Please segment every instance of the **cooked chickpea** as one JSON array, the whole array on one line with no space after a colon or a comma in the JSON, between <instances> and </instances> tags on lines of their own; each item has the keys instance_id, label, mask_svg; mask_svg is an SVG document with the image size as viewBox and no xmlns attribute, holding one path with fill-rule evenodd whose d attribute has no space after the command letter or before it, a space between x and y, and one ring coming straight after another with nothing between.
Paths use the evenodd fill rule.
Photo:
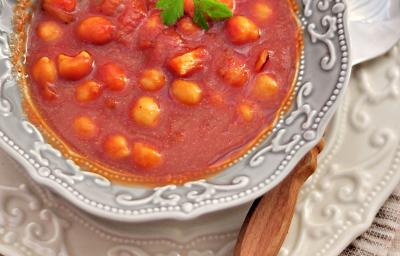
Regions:
<instances>
[{"instance_id":1,"label":"cooked chickpea","mask_svg":"<svg viewBox=\"0 0 400 256\"><path fill-rule=\"evenodd\" d=\"M142 143L135 143L133 147L133 150L132 154L134 163L139 166L146 169L153 168L161 164L162 160L162 157L160 153L154 148L148 145L146 145Z\"/></svg>"},{"instance_id":2,"label":"cooked chickpea","mask_svg":"<svg viewBox=\"0 0 400 256\"><path fill-rule=\"evenodd\" d=\"M97 73L100 79L107 87L109 89L113 91L120 91L124 89L128 80L125 72L122 67L114 63L109 63L100 67Z\"/></svg>"},{"instance_id":3,"label":"cooked chickpea","mask_svg":"<svg viewBox=\"0 0 400 256\"><path fill-rule=\"evenodd\" d=\"M87 102L92 101L99 97L99 96L101 92L101 86L97 83L93 81L87 81L82 83L76 87L75 95L76 99L80 102Z\"/></svg>"},{"instance_id":4,"label":"cooked chickpea","mask_svg":"<svg viewBox=\"0 0 400 256\"><path fill-rule=\"evenodd\" d=\"M192 18L188 17L184 17L178 22L177 27L177 31L182 34L188 36L192 35L198 32L202 31L202 29L193 22Z\"/></svg>"},{"instance_id":5,"label":"cooked chickpea","mask_svg":"<svg viewBox=\"0 0 400 256\"><path fill-rule=\"evenodd\" d=\"M253 104L245 103L241 103L240 105L239 103L238 109L237 109L242 119L248 122L252 121L254 118L256 110L256 108Z\"/></svg>"},{"instance_id":6,"label":"cooked chickpea","mask_svg":"<svg viewBox=\"0 0 400 256\"><path fill-rule=\"evenodd\" d=\"M189 105L195 105L199 103L201 101L202 97L202 90L198 84L194 82L183 80L177 79L179 80L175 80L172 84L172 93L175 98L175 99L184 104Z\"/></svg>"},{"instance_id":7,"label":"cooked chickpea","mask_svg":"<svg viewBox=\"0 0 400 256\"><path fill-rule=\"evenodd\" d=\"M255 2L253 6L253 14L257 20L261 22L265 21L270 17L272 13L272 9L265 3L259 2Z\"/></svg>"},{"instance_id":8,"label":"cooked chickpea","mask_svg":"<svg viewBox=\"0 0 400 256\"><path fill-rule=\"evenodd\" d=\"M164 86L166 82L166 78L164 73L161 70L157 69L146 69L142 74L139 83L142 89L150 91L155 91L160 89Z\"/></svg>"},{"instance_id":9,"label":"cooked chickpea","mask_svg":"<svg viewBox=\"0 0 400 256\"><path fill-rule=\"evenodd\" d=\"M44 21L46 22L42 22L38 25L37 32L38 35L43 41L48 42L49 42L57 40L61 37L62 33L62 29L56 22L48 21Z\"/></svg>"},{"instance_id":10,"label":"cooked chickpea","mask_svg":"<svg viewBox=\"0 0 400 256\"><path fill-rule=\"evenodd\" d=\"M74 80L78 80L86 76L91 73L93 66L94 61L91 55L85 51L81 51L78 55L74 56L70 56L62 54L58 55L58 69L60 76L66 79Z\"/></svg>"},{"instance_id":11,"label":"cooked chickpea","mask_svg":"<svg viewBox=\"0 0 400 256\"><path fill-rule=\"evenodd\" d=\"M279 87L275 79L270 76L270 75L265 74L261 74L256 77L256 78L253 83L253 94L257 99L262 100L268 100L272 98L277 94Z\"/></svg>"},{"instance_id":12,"label":"cooked chickpea","mask_svg":"<svg viewBox=\"0 0 400 256\"><path fill-rule=\"evenodd\" d=\"M236 44L244 44L256 41L260 38L260 31L256 24L249 19L243 16L233 16L227 21L226 26L226 31L231 41Z\"/></svg>"},{"instance_id":13,"label":"cooked chickpea","mask_svg":"<svg viewBox=\"0 0 400 256\"><path fill-rule=\"evenodd\" d=\"M172 71L173 71L178 75L183 77L191 74L195 71L200 69L203 68L206 58L208 58L208 51L204 48L198 48L194 50L193 50L181 55L175 57L168 61L168 65Z\"/></svg>"},{"instance_id":14,"label":"cooked chickpea","mask_svg":"<svg viewBox=\"0 0 400 256\"><path fill-rule=\"evenodd\" d=\"M115 134L117 135L112 135L106 138L103 145L104 150L107 155L108 156L113 159L120 159L128 157L131 153L131 151L129 147L127 139L122 135L121 135Z\"/></svg>"},{"instance_id":15,"label":"cooked chickpea","mask_svg":"<svg viewBox=\"0 0 400 256\"><path fill-rule=\"evenodd\" d=\"M73 128L77 136L83 139L90 139L95 137L98 133L98 128L94 121L89 117L85 116L81 116L76 118L75 118L73 122Z\"/></svg>"},{"instance_id":16,"label":"cooked chickpea","mask_svg":"<svg viewBox=\"0 0 400 256\"><path fill-rule=\"evenodd\" d=\"M219 74L227 84L232 85L230 86L238 87L242 86L248 81L249 77L249 71L245 65L246 64L233 62L228 65L223 67L219 70Z\"/></svg>"},{"instance_id":17,"label":"cooked chickpea","mask_svg":"<svg viewBox=\"0 0 400 256\"><path fill-rule=\"evenodd\" d=\"M114 30L114 26L112 22L108 19L104 17L98 16L93 16L95 17L90 17L83 20L79 23L76 31L79 38L83 41L99 45L105 44L110 42L113 38Z\"/></svg>"},{"instance_id":18,"label":"cooked chickpea","mask_svg":"<svg viewBox=\"0 0 400 256\"><path fill-rule=\"evenodd\" d=\"M56 67L54 62L47 57L43 57L34 63L34 64L32 68L32 78L42 86L46 86L47 85L52 84L56 81L57 77L57 72Z\"/></svg>"},{"instance_id":19,"label":"cooked chickpea","mask_svg":"<svg viewBox=\"0 0 400 256\"><path fill-rule=\"evenodd\" d=\"M149 127L155 127L158 123L159 118L160 114L161 111L159 106L155 100L153 98L149 97L141 97L135 104L133 108L131 113L133 118L135 122L141 125Z\"/></svg>"}]
</instances>

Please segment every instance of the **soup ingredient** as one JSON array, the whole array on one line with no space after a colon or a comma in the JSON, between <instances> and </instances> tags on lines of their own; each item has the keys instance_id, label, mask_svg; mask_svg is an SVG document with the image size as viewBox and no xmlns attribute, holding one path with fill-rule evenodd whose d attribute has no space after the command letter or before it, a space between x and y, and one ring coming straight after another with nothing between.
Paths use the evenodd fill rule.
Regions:
<instances>
[{"instance_id":1,"label":"soup ingredient","mask_svg":"<svg viewBox=\"0 0 400 256\"><path fill-rule=\"evenodd\" d=\"M252 121L254 118L256 110L256 108L254 105L247 103L240 103L238 107L238 111L243 120L244 120L248 122Z\"/></svg>"},{"instance_id":2,"label":"soup ingredient","mask_svg":"<svg viewBox=\"0 0 400 256\"><path fill-rule=\"evenodd\" d=\"M89 53L85 51L81 51L80 53L75 56L69 56L61 53L58 57L58 71L61 77L71 80L77 80L81 79L91 73L93 66L94 61L92 57Z\"/></svg>"},{"instance_id":3,"label":"soup ingredient","mask_svg":"<svg viewBox=\"0 0 400 256\"><path fill-rule=\"evenodd\" d=\"M134 163L143 168L148 169L153 168L156 166L160 165L162 158L161 154L154 148L148 145L141 143L135 143L133 147L133 151L132 154Z\"/></svg>"},{"instance_id":4,"label":"soup ingredient","mask_svg":"<svg viewBox=\"0 0 400 256\"><path fill-rule=\"evenodd\" d=\"M177 79L179 80L175 80L172 84L172 93L175 98L176 99L180 102L187 105L194 105L198 104L201 100L202 96L202 90L199 85L195 82L183 80Z\"/></svg>"},{"instance_id":5,"label":"soup ingredient","mask_svg":"<svg viewBox=\"0 0 400 256\"><path fill-rule=\"evenodd\" d=\"M267 20L272 14L272 10L267 4L260 1L255 1L255 2L252 9L255 17L258 21L263 22Z\"/></svg>"},{"instance_id":6,"label":"soup ingredient","mask_svg":"<svg viewBox=\"0 0 400 256\"><path fill-rule=\"evenodd\" d=\"M87 42L99 45L102 45L111 42L113 38L114 26L111 21L107 18L99 16L93 16L83 20L79 23L76 31L79 38L84 41Z\"/></svg>"},{"instance_id":7,"label":"soup ingredient","mask_svg":"<svg viewBox=\"0 0 400 256\"><path fill-rule=\"evenodd\" d=\"M137 101L132 110L132 115L135 122L141 125L149 127L154 127L157 125L160 114L161 111L159 106L155 100L151 97L145 97L142 97Z\"/></svg>"},{"instance_id":8,"label":"soup ingredient","mask_svg":"<svg viewBox=\"0 0 400 256\"><path fill-rule=\"evenodd\" d=\"M209 29L209 25L207 19L209 18L215 21L222 20L228 18L232 16L232 11L226 4L220 2L230 2L226 0L222 1L214 0L195 0L191 1L183 0L158 0L156 7L162 11L161 15L163 18L164 24L168 25L172 25L176 23L178 19L184 15L184 10L190 13L193 17L193 21L203 29Z\"/></svg>"},{"instance_id":9,"label":"soup ingredient","mask_svg":"<svg viewBox=\"0 0 400 256\"><path fill-rule=\"evenodd\" d=\"M269 58L269 53L267 49L265 49L261 51L255 65L255 69L258 73L259 72L263 69Z\"/></svg>"},{"instance_id":10,"label":"soup ingredient","mask_svg":"<svg viewBox=\"0 0 400 256\"><path fill-rule=\"evenodd\" d=\"M128 142L126 138L122 135L118 134L114 134L106 138L106 139L103 145L104 149L105 152L107 156L113 159L120 159L128 157L131 153L131 151L128 145Z\"/></svg>"},{"instance_id":11,"label":"soup ingredient","mask_svg":"<svg viewBox=\"0 0 400 256\"><path fill-rule=\"evenodd\" d=\"M260 38L260 31L257 25L252 21L248 18L244 16L234 16L227 21L226 26L226 31L228 36L231 41L232 42L236 44L244 44L256 41Z\"/></svg>"},{"instance_id":12,"label":"soup ingredient","mask_svg":"<svg viewBox=\"0 0 400 256\"><path fill-rule=\"evenodd\" d=\"M41 57L33 66L32 71L32 75L33 79L41 85L43 86L45 85L52 84L56 81L57 77L57 71L54 62L47 57Z\"/></svg>"},{"instance_id":13,"label":"soup ingredient","mask_svg":"<svg viewBox=\"0 0 400 256\"><path fill-rule=\"evenodd\" d=\"M95 137L98 133L98 128L95 123L90 117L84 116L80 116L73 121L73 128L77 136L83 139L91 139Z\"/></svg>"},{"instance_id":14,"label":"soup ingredient","mask_svg":"<svg viewBox=\"0 0 400 256\"><path fill-rule=\"evenodd\" d=\"M156 91L160 89L164 86L166 82L166 78L164 73L161 70L153 68L155 69L147 69L143 72L139 81L140 87L145 90L150 91Z\"/></svg>"},{"instance_id":15,"label":"soup ingredient","mask_svg":"<svg viewBox=\"0 0 400 256\"><path fill-rule=\"evenodd\" d=\"M221 68L220 68L218 72L219 74L223 79L226 83L232 86L237 87L243 86L248 80L249 78L249 71L245 63L243 62L238 58L232 57L228 57Z\"/></svg>"},{"instance_id":16,"label":"soup ingredient","mask_svg":"<svg viewBox=\"0 0 400 256\"><path fill-rule=\"evenodd\" d=\"M68 23L72 22L74 19L72 12L75 10L76 6L76 0L43 0L42 5L42 7L46 12L62 21Z\"/></svg>"},{"instance_id":17,"label":"soup ingredient","mask_svg":"<svg viewBox=\"0 0 400 256\"><path fill-rule=\"evenodd\" d=\"M168 62L168 66L178 75L183 77L191 74L194 72L203 68L206 60L208 57L208 51L204 48L198 48L196 49L191 51L173 58Z\"/></svg>"},{"instance_id":18,"label":"soup ingredient","mask_svg":"<svg viewBox=\"0 0 400 256\"><path fill-rule=\"evenodd\" d=\"M46 21L40 23L37 29L37 33L38 35L43 41L48 42L55 41L59 39L61 37L62 33L62 28L55 22L50 21Z\"/></svg>"},{"instance_id":19,"label":"soup ingredient","mask_svg":"<svg viewBox=\"0 0 400 256\"><path fill-rule=\"evenodd\" d=\"M113 91L120 91L124 89L126 85L128 80L125 72L123 68L117 64L115 63L107 63L99 68L97 72L97 74L100 80L104 83L107 88Z\"/></svg>"},{"instance_id":20,"label":"soup ingredient","mask_svg":"<svg viewBox=\"0 0 400 256\"><path fill-rule=\"evenodd\" d=\"M275 96L279 89L279 87L275 79L270 76L271 75L265 74L261 74L256 77L256 78L253 84L253 93L256 98L263 101L270 100Z\"/></svg>"},{"instance_id":21,"label":"soup ingredient","mask_svg":"<svg viewBox=\"0 0 400 256\"><path fill-rule=\"evenodd\" d=\"M75 93L75 95L76 99L80 102L89 102L94 100L100 96L101 92L101 86L97 83L94 81L86 81L77 86Z\"/></svg>"}]
</instances>

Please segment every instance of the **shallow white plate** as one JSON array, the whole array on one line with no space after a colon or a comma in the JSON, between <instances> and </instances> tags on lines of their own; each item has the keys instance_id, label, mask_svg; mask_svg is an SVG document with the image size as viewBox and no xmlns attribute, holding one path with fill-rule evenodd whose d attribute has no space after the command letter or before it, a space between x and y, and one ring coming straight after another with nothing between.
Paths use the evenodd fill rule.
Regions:
<instances>
[{"instance_id":1,"label":"shallow white plate","mask_svg":"<svg viewBox=\"0 0 400 256\"><path fill-rule=\"evenodd\" d=\"M281 254L293 256L336 256L356 237L369 227L375 214L396 185L400 183L400 120L397 113L400 108L400 43L390 54L356 68L346 97L327 134L327 146L320 159L319 169L302 191L293 223ZM0 183L0 254L7 256L133 256L231 256L238 232L249 206L245 206L203 216L192 221L166 221L141 224L126 224L96 219L80 211L67 202L32 182L22 167L9 158L1 150L0 157L1 178Z\"/></svg>"},{"instance_id":2,"label":"shallow white plate","mask_svg":"<svg viewBox=\"0 0 400 256\"><path fill-rule=\"evenodd\" d=\"M24 116L17 84L10 70L10 57L9 36L11 29L11 13L14 0L0 0L1 17L0 22L0 146L24 166L29 174L38 182L49 187L79 207L99 216L115 220L135 222L171 218L183 220L248 202L264 194L285 178L303 156L319 141L343 94L350 72L350 56L348 44L346 13L346 5L343 0L297 0L300 6L298 15L304 30L304 51L300 64L299 74L293 97L294 104L287 114L282 113L279 121L266 140L230 168L208 179L189 182L181 186L170 185L156 188L133 186L126 186L115 184L100 176L79 168L70 160L66 159L46 142L41 134Z\"/></svg>"}]
</instances>

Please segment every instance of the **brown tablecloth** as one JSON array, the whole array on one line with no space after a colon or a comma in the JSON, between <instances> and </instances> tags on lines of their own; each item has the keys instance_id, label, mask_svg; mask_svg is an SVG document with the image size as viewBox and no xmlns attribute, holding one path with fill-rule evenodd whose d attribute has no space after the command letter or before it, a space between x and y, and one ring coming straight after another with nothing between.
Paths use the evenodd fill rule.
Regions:
<instances>
[{"instance_id":1,"label":"brown tablecloth","mask_svg":"<svg viewBox=\"0 0 400 256\"><path fill-rule=\"evenodd\" d=\"M340 256L400 256L400 185L399 185L383 206L377 215L372 225L369 230L355 240Z\"/></svg>"}]
</instances>

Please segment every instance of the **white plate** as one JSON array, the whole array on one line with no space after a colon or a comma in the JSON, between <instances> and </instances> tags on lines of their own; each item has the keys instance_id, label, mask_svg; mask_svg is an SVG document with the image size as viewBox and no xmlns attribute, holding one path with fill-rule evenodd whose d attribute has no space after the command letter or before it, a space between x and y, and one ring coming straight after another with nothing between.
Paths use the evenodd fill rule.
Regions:
<instances>
[{"instance_id":1,"label":"white plate","mask_svg":"<svg viewBox=\"0 0 400 256\"><path fill-rule=\"evenodd\" d=\"M335 256L370 225L375 214L396 185L400 182L400 120L397 113L400 108L400 43L391 53L355 69L349 92L328 132L327 147L320 159L319 169L303 190L289 235L280 255L301 256ZM0 165L2 172L0 184L0 252L8 256L64 256L68 255L81 256L231 256L237 233L249 206L228 210L185 222L167 221L142 224L125 224L96 219L86 214L32 182L22 167L0 152Z\"/></svg>"}]
</instances>

